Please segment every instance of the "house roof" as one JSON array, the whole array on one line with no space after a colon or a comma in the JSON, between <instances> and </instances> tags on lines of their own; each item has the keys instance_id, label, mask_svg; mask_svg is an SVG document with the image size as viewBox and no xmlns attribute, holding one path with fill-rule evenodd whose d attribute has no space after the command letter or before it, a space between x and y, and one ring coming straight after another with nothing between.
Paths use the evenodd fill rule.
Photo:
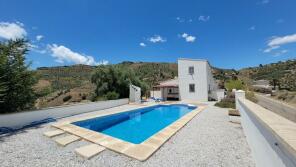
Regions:
<instances>
[{"instance_id":1,"label":"house roof","mask_svg":"<svg viewBox=\"0 0 296 167\"><path fill-rule=\"evenodd\" d=\"M178 78L173 78L175 79L171 79L166 81L160 82L160 84L155 87L178 87Z\"/></svg>"}]
</instances>

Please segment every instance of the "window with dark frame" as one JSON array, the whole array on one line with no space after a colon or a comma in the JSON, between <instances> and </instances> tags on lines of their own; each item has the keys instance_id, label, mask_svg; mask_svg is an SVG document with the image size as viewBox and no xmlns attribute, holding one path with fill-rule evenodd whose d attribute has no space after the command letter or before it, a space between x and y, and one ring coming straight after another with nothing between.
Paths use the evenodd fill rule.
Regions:
<instances>
[{"instance_id":1,"label":"window with dark frame","mask_svg":"<svg viewBox=\"0 0 296 167\"><path fill-rule=\"evenodd\" d=\"M189 84L189 92L195 92L195 84Z\"/></svg>"},{"instance_id":2,"label":"window with dark frame","mask_svg":"<svg viewBox=\"0 0 296 167\"><path fill-rule=\"evenodd\" d=\"M194 68L195 67L191 66L187 69L189 70L189 74L192 75L194 74Z\"/></svg>"}]
</instances>

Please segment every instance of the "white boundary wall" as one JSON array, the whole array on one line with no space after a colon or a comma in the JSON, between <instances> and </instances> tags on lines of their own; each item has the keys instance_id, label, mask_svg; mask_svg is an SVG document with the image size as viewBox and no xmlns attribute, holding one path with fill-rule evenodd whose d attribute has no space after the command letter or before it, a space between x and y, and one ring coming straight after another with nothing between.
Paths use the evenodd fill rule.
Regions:
<instances>
[{"instance_id":1,"label":"white boundary wall","mask_svg":"<svg viewBox=\"0 0 296 167\"><path fill-rule=\"evenodd\" d=\"M101 110L118 106L126 104L128 104L128 99L121 99L117 100L110 100L106 101L92 102L84 104L77 104L66 106L57 107L40 110L31 111L16 113L6 114L0 115L0 127L20 128L31 123L31 122L38 121L48 118L52 118L56 119L70 116L88 112Z\"/></svg>"},{"instance_id":2,"label":"white boundary wall","mask_svg":"<svg viewBox=\"0 0 296 167\"><path fill-rule=\"evenodd\" d=\"M139 103L141 103L141 88L134 85L130 85L129 91L130 89L129 100L130 102Z\"/></svg>"},{"instance_id":3,"label":"white boundary wall","mask_svg":"<svg viewBox=\"0 0 296 167\"><path fill-rule=\"evenodd\" d=\"M291 167L295 166L295 160L287 151L284 147L283 142L276 137L253 113L249 107L243 102L245 99L245 91L235 91L236 101L236 107L240 112L241 116L241 120L242 126L252 153L253 158L255 162L257 167ZM258 107L262 107L259 104Z\"/></svg>"}]
</instances>

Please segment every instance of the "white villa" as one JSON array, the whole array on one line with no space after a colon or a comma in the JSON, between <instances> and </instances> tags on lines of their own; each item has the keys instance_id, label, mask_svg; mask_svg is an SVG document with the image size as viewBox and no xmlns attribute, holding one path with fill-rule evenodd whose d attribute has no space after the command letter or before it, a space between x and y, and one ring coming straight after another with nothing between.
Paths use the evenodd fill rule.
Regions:
<instances>
[{"instance_id":1,"label":"white villa","mask_svg":"<svg viewBox=\"0 0 296 167\"><path fill-rule=\"evenodd\" d=\"M210 64L207 60L195 59L180 58L178 61L178 77L167 81L161 82L159 85L155 86L151 92L151 97L160 98L164 100L185 100L183 99L192 100L202 101L215 100L219 100L224 97L224 91L219 90L216 82L212 75L211 70Z\"/></svg>"}]
</instances>

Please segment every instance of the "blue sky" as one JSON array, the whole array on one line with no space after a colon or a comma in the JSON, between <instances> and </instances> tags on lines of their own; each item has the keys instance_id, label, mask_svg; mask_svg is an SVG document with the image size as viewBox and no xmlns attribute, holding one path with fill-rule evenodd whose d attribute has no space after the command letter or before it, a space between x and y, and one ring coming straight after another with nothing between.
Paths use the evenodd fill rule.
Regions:
<instances>
[{"instance_id":1,"label":"blue sky","mask_svg":"<svg viewBox=\"0 0 296 167\"><path fill-rule=\"evenodd\" d=\"M27 57L28 61L32 61L32 67L65 65L81 63L93 65L104 63L117 63L123 61L176 62L179 57L206 59L214 66L224 68L239 68L296 58L296 0L290 0L190 0L184 1L160 0L151 0L147 1L135 0L120 1L104 0L81 1L59 0L42 1L36 0L17 1L13 0L0 0L0 41L24 36L30 40L31 50Z\"/></svg>"}]
</instances>

